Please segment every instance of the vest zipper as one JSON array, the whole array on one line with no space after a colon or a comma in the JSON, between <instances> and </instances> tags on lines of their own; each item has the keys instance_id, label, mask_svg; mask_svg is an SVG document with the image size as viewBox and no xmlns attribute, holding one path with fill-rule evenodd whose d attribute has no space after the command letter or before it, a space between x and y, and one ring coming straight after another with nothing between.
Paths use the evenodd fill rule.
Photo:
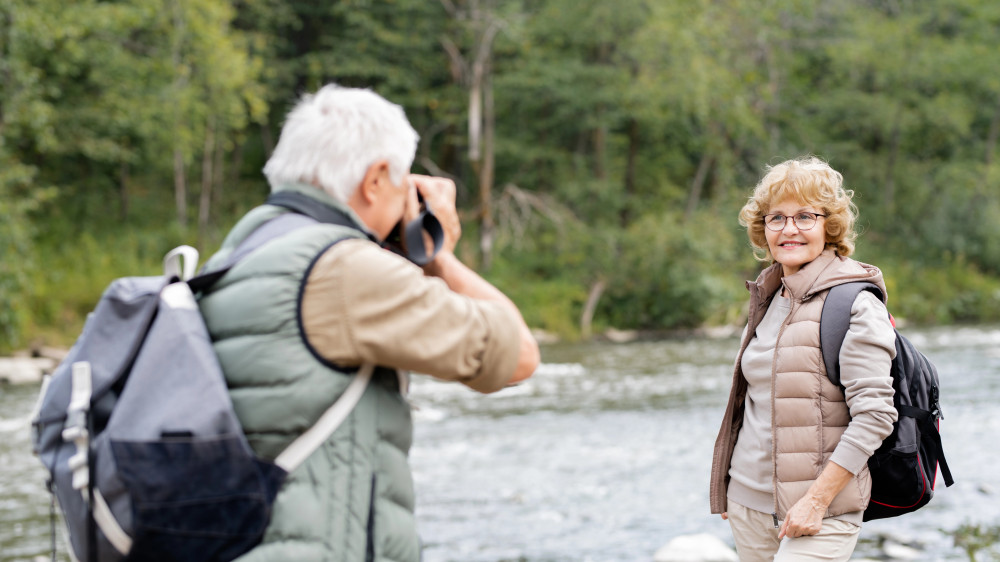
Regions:
<instances>
[{"instance_id":1,"label":"vest zipper","mask_svg":"<svg viewBox=\"0 0 1000 562\"><path fill-rule=\"evenodd\" d=\"M775 347L772 361L771 384L771 408L770 415L771 419L772 455L772 485L774 504L774 511L772 515L775 527L778 528L778 520L777 513L779 510L779 504L777 488L778 484L777 473L775 411L775 396L777 355L782 337L786 328L789 324L798 307L799 300L790 298L790 305L788 314L782 323L775 341ZM775 297L779 296L785 287L783 281Z\"/></svg>"},{"instance_id":2,"label":"vest zipper","mask_svg":"<svg viewBox=\"0 0 1000 562\"><path fill-rule=\"evenodd\" d=\"M375 558L375 514L377 495L377 476L373 474L371 480L371 488L369 508L369 515L366 530L367 535L366 540L366 553L365 562L373 562Z\"/></svg>"}]
</instances>

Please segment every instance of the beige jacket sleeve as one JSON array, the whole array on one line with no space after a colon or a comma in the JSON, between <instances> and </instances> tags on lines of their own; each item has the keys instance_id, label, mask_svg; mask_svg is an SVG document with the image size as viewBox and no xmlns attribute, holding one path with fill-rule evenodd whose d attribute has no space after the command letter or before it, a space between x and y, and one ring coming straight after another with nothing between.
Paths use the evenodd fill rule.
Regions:
<instances>
[{"instance_id":1,"label":"beige jacket sleeve","mask_svg":"<svg viewBox=\"0 0 1000 562\"><path fill-rule=\"evenodd\" d=\"M513 375L519 356L518 319L499 303L471 298L452 292L442 280L425 276L422 270L408 261L367 241L346 240L332 246L316 262L306 281L301 304L302 323L306 338L320 356L336 364L350 366L366 362L428 374L441 379L459 381L483 393L501 389Z\"/></svg>"},{"instance_id":2,"label":"beige jacket sleeve","mask_svg":"<svg viewBox=\"0 0 1000 562\"><path fill-rule=\"evenodd\" d=\"M866 465L869 458L890 433L897 416L893 403L894 394L890 372L891 362L895 355L895 337L885 305L874 295L866 291L859 293L852 307L850 325L840 352L841 380L852 419L831 456L831 460L855 475Z\"/></svg>"}]
</instances>

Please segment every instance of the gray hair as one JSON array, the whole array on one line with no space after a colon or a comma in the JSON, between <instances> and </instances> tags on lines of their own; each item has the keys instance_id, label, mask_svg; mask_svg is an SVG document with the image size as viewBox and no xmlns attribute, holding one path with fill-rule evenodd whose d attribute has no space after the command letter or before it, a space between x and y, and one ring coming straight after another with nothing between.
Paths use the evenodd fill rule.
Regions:
<instances>
[{"instance_id":1,"label":"gray hair","mask_svg":"<svg viewBox=\"0 0 1000 562\"><path fill-rule=\"evenodd\" d=\"M383 158L388 161L391 182L399 185L412 164L419 137L408 121L402 108L367 89L346 88L330 83L314 94L306 94L288 115L278 143L263 170L272 188L283 183L300 182L317 185L336 200L347 202L353 195L369 167Z\"/></svg>"}]
</instances>

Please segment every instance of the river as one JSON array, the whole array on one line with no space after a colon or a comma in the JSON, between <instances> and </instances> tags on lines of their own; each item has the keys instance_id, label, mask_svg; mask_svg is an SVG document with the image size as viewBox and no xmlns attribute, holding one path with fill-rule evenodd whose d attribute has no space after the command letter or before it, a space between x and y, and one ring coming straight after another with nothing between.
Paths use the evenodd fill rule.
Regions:
<instances>
[{"instance_id":1,"label":"river","mask_svg":"<svg viewBox=\"0 0 1000 562\"><path fill-rule=\"evenodd\" d=\"M623 344L595 343L544 346L542 366L529 382L486 397L459 386L415 376L410 398L415 408L415 442L410 458L418 494L417 512L426 562L488 562L651 561L656 550L677 535L708 533L732 544L727 523L708 513L707 490L712 448L725 403L737 340L694 338ZM967 560L948 533L963 524L1000 525L1000 326L902 330L938 365L942 388L944 446L956 483L949 489L940 484L932 504L905 517L865 523L855 558L876 557L879 538L888 535L921 548L921 560ZM35 386L0 387L0 561L30 560L49 551L49 503L40 466L29 452L27 421L37 390Z\"/></svg>"}]
</instances>

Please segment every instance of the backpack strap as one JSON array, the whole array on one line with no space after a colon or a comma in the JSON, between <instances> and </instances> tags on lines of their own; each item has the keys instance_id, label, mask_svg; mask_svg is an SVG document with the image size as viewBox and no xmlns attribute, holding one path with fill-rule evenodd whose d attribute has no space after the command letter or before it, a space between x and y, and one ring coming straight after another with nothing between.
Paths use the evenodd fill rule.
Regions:
<instances>
[{"instance_id":1,"label":"backpack strap","mask_svg":"<svg viewBox=\"0 0 1000 562\"><path fill-rule=\"evenodd\" d=\"M175 248L166 254L163 260L164 272L167 278L177 278L181 280L187 280L192 278L196 273L199 256L197 249L187 245L183 245Z\"/></svg>"},{"instance_id":2,"label":"backpack strap","mask_svg":"<svg viewBox=\"0 0 1000 562\"><path fill-rule=\"evenodd\" d=\"M315 224L319 221L305 215L293 213L286 213L269 220L258 227L233 250L223 264L210 271L204 271L186 281L194 294L209 289L234 266L240 261L266 243L274 239L278 238L299 228Z\"/></svg>"},{"instance_id":3,"label":"backpack strap","mask_svg":"<svg viewBox=\"0 0 1000 562\"><path fill-rule=\"evenodd\" d=\"M935 421L925 420L917 421L925 426L925 430L921 432L921 438L931 440L933 447L937 452L937 462L946 486L949 487L954 484L954 480L943 451L943 446L939 430Z\"/></svg>"},{"instance_id":4,"label":"backpack strap","mask_svg":"<svg viewBox=\"0 0 1000 562\"><path fill-rule=\"evenodd\" d=\"M372 377L375 367L374 363L365 363L358 371L347 388L338 400L324 412L314 425L298 437L275 458L273 463L290 473L309 457L337 428L351 412L363 394L367 385Z\"/></svg>"},{"instance_id":5,"label":"backpack strap","mask_svg":"<svg viewBox=\"0 0 1000 562\"><path fill-rule=\"evenodd\" d=\"M884 296L878 286L869 282L851 282L835 286L829 290L821 312L820 333L820 346L828 378L834 385L841 386L839 358L844 339L849 329L851 312L855 300L861 291L870 291L884 301Z\"/></svg>"},{"instance_id":6,"label":"backpack strap","mask_svg":"<svg viewBox=\"0 0 1000 562\"><path fill-rule=\"evenodd\" d=\"M317 222L350 227L357 230L361 230L358 224L345 213L305 195L292 191L279 191L268 196L265 204L283 207L301 215L309 217ZM378 242L370 233L365 232L366 236L373 241Z\"/></svg>"}]
</instances>

